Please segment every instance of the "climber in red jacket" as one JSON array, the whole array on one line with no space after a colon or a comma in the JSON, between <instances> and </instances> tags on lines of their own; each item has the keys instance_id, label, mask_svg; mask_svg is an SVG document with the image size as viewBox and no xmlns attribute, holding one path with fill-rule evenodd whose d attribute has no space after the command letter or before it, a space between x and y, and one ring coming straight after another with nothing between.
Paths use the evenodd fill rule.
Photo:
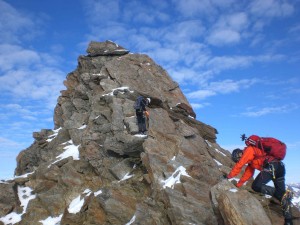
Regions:
<instances>
[{"instance_id":1,"label":"climber in red jacket","mask_svg":"<svg viewBox=\"0 0 300 225\"><path fill-rule=\"evenodd\" d=\"M240 187L254 175L255 169L259 170L259 171L263 170L264 161L266 155L264 151L254 146L248 146L243 151L239 149L234 150L233 156L236 155L235 157L239 160L237 162L231 171L227 176L228 180L238 175L242 169L244 165L248 164L243 175L239 181L236 186Z\"/></svg>"},{"instance_id":2,"label":"climber in red jacket","mask_svg":"<svg viewBox=\"0 0 300 225\"><path fill-rule=\"evenodd\" d=\"M244 173L236 185L238 187L240 187L254 175L255 169L261 171L254 180L252 184L252 188L254 191L273 196L278 199L281 203L283 214L285 218L285 225L292 225L292 215L290 206L291 204L292 192L286 191L285 182L285 167L283 163L279 160L273 159L270 160L270 156L268 156L268 160L266 160L266 153L261 149L257 147L257 140L248 139L246 142L247 147L243 150L239 149L235 149L232 153L232 158L236 163L235 165L227 176L228 180L238 175L242 169L244 165L248 164L246 168ZM266 185L271 180L273 181L275 188L270 186Z\"/></svg>"}]
</instances>

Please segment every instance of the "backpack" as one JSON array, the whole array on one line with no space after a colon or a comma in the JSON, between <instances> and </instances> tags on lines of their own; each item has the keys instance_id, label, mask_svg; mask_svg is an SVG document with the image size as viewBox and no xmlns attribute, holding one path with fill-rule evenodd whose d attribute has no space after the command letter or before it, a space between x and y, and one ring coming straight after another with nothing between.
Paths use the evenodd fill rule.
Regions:
<instances>
[{"instance_id":1,"label":"backpack","mask_svg":"<svg viewBox=\"0 0 300 225\"><path fill-rule=\"evenodd\" d=\"M256 135L252 135L248 138L245 137L245 135L242 135L242 139L244 139L247 146L250 145L254 145L267 153L267 155L271 156L279 160L283 160L285 158L286 152L286 144L277 139L272 137L260 137Z\"/></svg>"},{"instance_id":2,"label":"backpack","mask_svg":"<svg viewBox=\"0 0 300 225\"><path fill-rule=\"evenodd\" d=\"M262 149L267 153L267 155L273 156L275 158L279 160L283 160L285 158L286 152L286 144L275 138L269 137L261 137L261 139L260 140Z\"/></svg>"},{"instance_id":3,"label":"backpack","mask_svg":"<svg viewBox=\"0 0 300 225\"><path fill-rule=\"evenodd\" d=\"M142 102L144 98L143 96L139 96L136 100L134 105L134 109L137 110L141 110L142 109L142 105L143 103Z\"/></svg>"}]
</instances>

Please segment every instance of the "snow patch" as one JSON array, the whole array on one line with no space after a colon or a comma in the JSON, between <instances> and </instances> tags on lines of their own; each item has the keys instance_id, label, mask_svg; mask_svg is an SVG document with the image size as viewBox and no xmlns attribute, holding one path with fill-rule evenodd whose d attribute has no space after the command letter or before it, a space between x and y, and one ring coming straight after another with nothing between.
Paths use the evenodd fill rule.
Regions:
<instances>
[{"instance_id":1,"label":"snow patch","mask_svg":"<svg viewBox=\"0 0 300 225\"><path fill-rule=\"evenodd\" d=\"M135 221L136 217L135 215L134 215L131 220L127 223L124 225L130 225Z\"/></svg>"},{"instance_id":2,"label":"snow patch","mask_svg":"<svg viewBox=\"0 0 300 225\"><path fill-rule=\"evenodd\" d=\"M216 148L215 149L216 151L226 157L226 155L222 152Z\"/></svg>"},{"instance_id":3,"label":"snow patch","mask_svg":"<svg viewBox=\"0 0 300 225\"><path fill-rule=\"evenodd\" d=\"M122 92L123 90L123 94L125 90L127 90L131 93L133 93L133 91L130 91L129 87L118 87L120 88L112 89L112 91L110 93L102 95L103 96L113 96L114 91L118 90Z\"/></svg>"},{"instance_id":4,"label":"snow patch","mask_svg":"<svg viewBox=\"0 0 300 225\"><path fill-rule=\"evenodd\" d=\"M49 217L44 220L38 221L40 222L44 225L60 225L60 224L63 214L62 214L57 217Z\"/></svg>"},{"instance_id":5,"label":"snow patch","mask_svg":"<svg viewBox=\"0 0 300 225\"><path fill-rule=\"evenodd\" d=\"M219 165L217 166L222 166L223 164L218 161L219 160L214 159L214 161Z\"/></svg>"},{"instance_id":6,"label":"snow patch","mask_svg":"<svg viewBox=\"0 0 300 225\"><path fill-rule=\"evenodd\" d=\"M22 213L18 214L14 212L12 212L5 216L0 218L0 222L1 220L5 225L9 225L14 224L20 222L22 218L21 218L24 213L26 213L27 208L29 201L36 198L36 195L32 195L32 189L28 187L24 187L18 186L18 197L23 208L23 209Z\"/></svg>"},{"instance_id":7,"label":"snow patch","mask_svg":"<svg viewBox=\"0 0 300 225\"><path fill-rule=\"evenodd\" d=\"M47 137L49 138L45 141L50 142L58 135L59 132L62 128L61 127L52 131L55 133Z\"/></svg>"},{"instance_id":8,"label":"snow patch","mask_svg":"<svg viewBox=\"0 0 300 225\"><path fill-rule=\"evenodd\" d=\"M211 143L207 140L205 140L205 141L209 147L212 147Z\"/></svg>"},{"instance_id":9,"label":"snow patch","mask_svg":"<svg viewBox=\"0 0 300 225\"><path fill-rule=\"evenodd\" d=\"M59 161L60 161L65 158L72 157L74 161L75 160L79 160L80 159L79 156L79 151L78 149L80 145L76 146L73 143L71 139L70 141L63 143L65 144L69 144L69 145L64 147L64 148L66 151L59 155L60 156L55 157L59 159L55 161L48 166L48 168L53 164L54 164Z\"/></svg>"},{"instance_id":10,"label":"snow patch","mask_svg":"<svg viewBox=\"0 0 300 225\"><path fill-rule=\"evenodd\" d=\"M125 175L119 182L126 180L134 176L129 174L131 173L126 173Z\"/></svg>"},{"instance_id":11,"label":"snow patch","mask_svg":"<svg viewBox=\"0 0 300 225\"><path fill-rule=\"evenodd\" d=\"M148 135L141 134L136 134L134 135L135 137L146 138L147 136Z\"/></svg>"},{"instance_id":12,"label":"snow patch","mask_svg":"<svg viewBox=\"0 0 300 225\"><path fill-rule=\"evenodd\" d=\"M28 177L28 175L35 173L33 172L29 172L31 173L27 173L19 176L14 176L14 179L19 178L24 178Z\"/></svg>"},{"instance_id":13,"label":"snow patch","mask_svg":"<svg viewBox=\"0 0 300 225\"><path fill-rule=\"evenodd\" d=\"M163 189L164 188L168 187L173 189L175 184L178 183L180 183L180 177L181 175L190 177L186 172L186 168L182 167L184 166L179 166L173 174L167 179L163 181L162 180L163 185Z\"/></svg>"},{"instance_id":14,"label":"snow patch","mask_svg":"<svg viewBox=\"0 0 300 225\"><path fill-rule=\"evenodd\" d=\"M74 214L78 213L78 211L79 213L84 203L84 198L81 199L81 195L80 195L73 200L72 201L69 206L68 208L68 212Z\"/></svg>"},{"instance_id":15,"label":"snow patch","mask_svg":"<svg viewBox=\"0 0 300 225\"><path fill-rule=\"evenodd\" d=\"M98 195L102 194L102 190L98 190L100 191L94 192L94 196L98 196Z\"/></svg>"},{"instance_id":16,"label":"snow patch","mask_svg":"<svg viewBox=\"0 0 300 225\"><path fill-rule=\"evenodd\" d=\"M237 189L233 188L229 189L230 192L234 192L234 193L238 191Z\"/></svg>"},{"instance_id":17,"label":"snow patch","mask_svg":"<svg viewBox=\"0 0 300 225\"><path fill-rule=\"evenodd\" d=\"M82 126L76 129L85 129L87 126L88 125L84 125Z\"/></svg>"}]
</instances>

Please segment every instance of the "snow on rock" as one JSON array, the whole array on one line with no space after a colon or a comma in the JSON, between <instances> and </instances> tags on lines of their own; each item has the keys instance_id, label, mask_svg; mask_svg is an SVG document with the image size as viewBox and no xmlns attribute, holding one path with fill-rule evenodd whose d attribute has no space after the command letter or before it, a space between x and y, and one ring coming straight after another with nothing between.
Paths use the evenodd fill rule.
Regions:
<instances>
[{"instance_id":1,"label":"snow on rock","mask_svg":"<svg viewBox=\"0 0 300 225\"><path fill-rule=\"evenodd\" d=\"M134 176L132 175L128 175L131 173L126 173L125 175L119 182L126 180Z\"/></svg>"},{"instance_id":2,"label":"snow on rock","mask_svg":"<svg viewBox=\"0 0 300 225\"><path fill-rule=\"evenodd\" d=\"M76 129L84 129L88 126L87 125L83 125L80 127Z\"/></svg>"},{"instance_id":3,"label":"snow on rock","mask_svg":"<svg viewBox=\"0 0 300 225\"><path fill-rule=\"evenodd\" d=\"M224 153L220 151L216 148L215 149L216 151L226 157L226 155Z\"/></svg>"},{"instance_id":4,"label":"snow on rock","mask_svg":"<svg viewBox=\"0 0 300 225\"><path fill-rule=\"evenodd\" d=\"M131 225L135 220L136 216L134 215L131 220L127 223L124 225Z\"/></svg>"},{"instance_id":5,"label":"snow on rock","mask_svg":"<svg viewBox=\"0 0 300 225\"><path fill-rule=\"evenodd\" d=\"M170 188L174 188L174 186L176 183L180 183L180 176L182 175L190 177L186 172L186 169L182 166L181 166L176 169L176 170L169 178L164 181L162 181L163 184L163 188L169 187Z\"/></svg>"},{"instance_id":6,"label":"snow on rock","mask_svg":"<svg viewBox=\"0 0 300 225\"><path fill-rule=\"evenodd\" d=\"M61 127L52 131L55 133L47 137L49 138L45 141L50 142L58 135L59 132L62 128Z\"/></svg>"},{"instance_id":7,"label":"snow on rock","mask_svg":"<svg viewBox=\"0 0 300 225\"><path fill-rule=\"evenodd\" d=\"M102 194L102 190L98 190L100 191L94 192L94 196L98 196L98 195Z\"/></svg>"},{"instance_id":8,"label":"snow on rock","mask_svg":"<svg viewBox=\"0 0 300 225\"><path fill-rule=\"evenodd\" d=\"M234 192L234 193L238 191L237 189L233 188L229 189L230 192Z\"/></svg>"},{"instance_id":9,"label":"snow on rock","mask_svg":"<svg viewBox=\"0 0 300 225\"><path fill-rule=\"evenodd\" d=\"M9 225L17 223L21 221L22 217L23 214L27 212L26 211L29 201L36 198L36 195L30 194L32 193L32 189L28 187L22 187L18 186L18 195L21 205L23 208L23 209L22 213L18 214L14 212L12 212L5 216L1 218L0 219L5 225Z\"/></svg>"},{"instance_id":10,"label":"snow on rock","mask_svg":"<svg viewBox=\"0 0 300 225\"><path fill-rule=\"evenodd\" d=\"M14 180L16 178L24 178L28 177L28 175L35 173L33 172L29 172L31 173L27 173L19 176L14 176Z\"/></svg>"},{"instance_id":11,"label":"snow on rock","mask_svg":"<svg viewBox=\"0 0 300 225\"><path fill-rule=\"evenodd\" d=\"M20 222L21 220L21 218L22 214L18 214L14 212L11 213L1 218L0 217L0 221L4 223L6 225L14 224Z\"/></svg>"},{"instance_id":12,"label":"snow on rock","mask_svg":"<svg viewBox=\"0 0 300 225\"><path fill-rule=\"evenodd\" d=\"M35 198L37 196L31 194L32 190L31 188L27 187L20 187L19 185L18 190L18 196L21 203L21 206L23 206L23 213L25 213L28 205L29 201Z\"/></svg>"},{"instance_id":13,"label":"snow on rock","mask_svg":"<svg viewBox=\"0 0 300 225\"><path fill-rule=\"evenodd\" d=\"M218 160L214 159L214 161L219 165L217 166L222 166L222 162L221 164Z\"/></svg>"},{"instance_id":14,"label":"snow on rock","mask_svg":"<svg viewBox=\"0 0 300 225\"><path fill-rule=\"evenodd\" d=\"M207 140L205 140L205 141L209 147L212 147L211 143Z\"/></svg>"},{"instance_id":15,"label":"snow on rock","mask_svg":"<svg viewBox=\"0 0 300 225\"><path fill-rule=\"evenodd\" d=\"M112 89L112 91L110 93L102 95L103 96L113 96L115 91L117 90L122 92L125 93L123 92L128 91L132 93L134 92L132 91L130 91L129 87L118 87L120 88Z\"/></svg>"},{"instance_id":16,"label":"snow on rock","mask_svg":"<svg viewBox=\"0 0 300 225\"><path fill-rule=\"evenodd\" d=\"M44 220L38 221L40 222L44 225L59 225L63 215L61 214L60 216L56 217L49 217Z\"/></svg>"},{"instance_id":17,"label":"snow on rock","mask_svg":"<svg viewBox=\"0 0 300 225\"><path fill-rule=\"evenodd\" d=\"M72 157L74 161L75 160L79 160L80 159L79 156L79 145L77 146L74 145L72 141L72 140L69 141L63 144L70 144L64 147L65 151L61 154L57 156L58 160L55 161L48 166L48 168L53 164L54 164L59 161L60 161L65 158Z\"/></svg>"},{"instance_id":18,"label":"snow on rock","mask_svg":"<svg viewBox=\"0 0 300 225\"><path fill-rule=\"evenodd\" d=\"M68 212L74 214L78 213L78 211L79 213L84 203L84 198L81 199L81 195L80 195L73 200L72 201L69 206L68 208Z\"/></svg>"}]
</instances>

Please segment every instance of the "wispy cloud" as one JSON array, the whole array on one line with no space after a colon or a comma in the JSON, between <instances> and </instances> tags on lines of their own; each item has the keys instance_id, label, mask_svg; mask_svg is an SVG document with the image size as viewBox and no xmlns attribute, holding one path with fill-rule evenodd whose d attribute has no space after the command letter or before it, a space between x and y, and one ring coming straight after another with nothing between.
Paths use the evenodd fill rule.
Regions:
<instances>
[{"instance_id":1,"label":"wispy cloud","mask_svg":"<svg viewBox=\"0 0 300 225\"><path fill-rule=\"evenodd\" d=\"M242 37L242 33L247 27L249 23L248 20L247 15L246 13L238 12L240 13L236 13L220 17L219 20L215 23L210 32L210 33L206 39L208 43L213 45L220 46L230 44L235 44L240 42Z\"/></svg>"},{"instance_id":2,"label":"wispy cloud","mask_svg":"<svg viewBox=\"0 0 300 225\"><path fill-rule=\"evenodd\" d=\"M240 91L242 89L246 89L259 82L259 80L255 79L247 79L236 81L227 79L227 80L220 81L216 82L211 82L200 90L188 93L187 94L188 97L192 99L203 99L219 94L227 94Z\"/></svg>"},{"instance_id":3,"label":"wispy cloud","mask_svg":"<svg viewBox=\"0 0 300 225\"><path fill-rule=\"evenodd\" d=\"M217 14L219 9L224 9L230 7L234 0L221 0L223 1L215 0L202 0L200 4L198 0L173 0L174 5L175 4L176 8L180 14L184 16L189 17L200 15L204 17L209 16L213 16Z\"/></svg>"},{"instance_id":4,"label":"wispy cloud","mask_svg":"<svg viewBox=\"0 0 300 225\"><path fill-rule=\"evenodd\" d=\"M299 108L299 105L293 104L289 104L291 105L286 105L274 107L266 107L260 108L258 107L250 108L245 112L241 113L242 116L251 117L257 117L264 116L270 114L280 114L287 113L291 111L295 110Z\"/></svg>"},{"instance_id":5,"label":"wispy cloud","mask_svg":"<svg viewBox=\"0 0 300 225\"><path fill-rule=\"evenodd\" d=\"M12 140L6 138L0 137L0 141L1 147L0 156L1 158L6 157L16 156L15 155L15 153L11 151L13 150L17 150L15 149L21 150L19 149L25 146L22 143L16 142Z\"/></svg>"},{"instance_id":6,"label":"wispy cloud","mask_svg":"<svg viewBox=\"0 0 300 225\"><path fill-rule=\"evenodd\" d=\"M269 0L253 0L255 1L251 1L249 8L251 13L255 15L255 16L272 18L275 17L283 17L291 15L294 11L294 6L287 1Z\"/></svg>"},{"instance_id":7,"label":"wispy cloud","mask_svg":"<svg viewBox=\"0 0 300 225\"><path fill-rule=\"evenodd\" d=\"M0 42L5 43L19 43L23 40L29 40L35 37L40 34L39 26L43 23L43 19L36 17L34 18L19 11L18 11L9 4L2 0L0 0L0 6L1 10L0 19L1 28L0 37Z\"/></svg>"},{"instance_id":8,"label":"wispy cloud","mask_svg":"<svg viewBox=\"0 0 300 225\"><path fill-rule=\"evenodd\" d=\"M197 103L191 103L191 105L193 108L194 109L198 109L206 107L210 105L210 103L201 103L203 104Z\"/></svg>"}]
</instances>

